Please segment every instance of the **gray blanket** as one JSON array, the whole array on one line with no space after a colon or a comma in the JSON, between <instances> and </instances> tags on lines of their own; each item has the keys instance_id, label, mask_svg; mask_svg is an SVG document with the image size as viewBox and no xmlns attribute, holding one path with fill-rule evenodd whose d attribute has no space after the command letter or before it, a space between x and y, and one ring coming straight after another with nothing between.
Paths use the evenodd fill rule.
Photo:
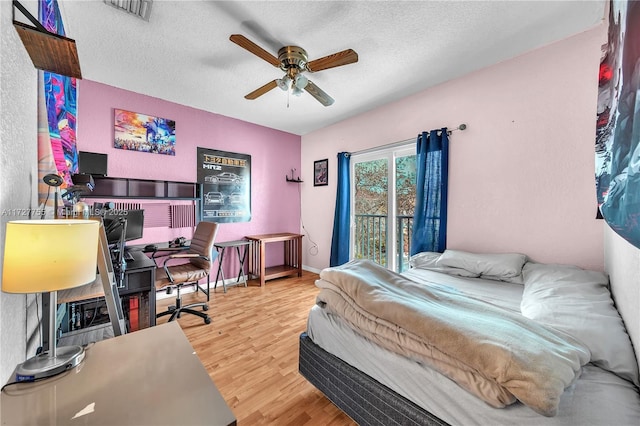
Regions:
<instances>
[{"instance_id":1,"label":"gray blanket","mask_svg":"<svg viewBox=\"0 0 640 426\"><path fill-rule=\"evenodd\" d=\"M343 318L352 328L365 337L388 349L433 367L494 407L503 407L519 400L544 416L555 416L561 394L579 375L582 366L589 361L590 355L588 348L566 334L544 326L520 315L447 289L426 286L409 280L370 261L357 260L338 267L323 270L316 284L321 290L316 303L330 312Z\"/></svg>"}]
</instances>

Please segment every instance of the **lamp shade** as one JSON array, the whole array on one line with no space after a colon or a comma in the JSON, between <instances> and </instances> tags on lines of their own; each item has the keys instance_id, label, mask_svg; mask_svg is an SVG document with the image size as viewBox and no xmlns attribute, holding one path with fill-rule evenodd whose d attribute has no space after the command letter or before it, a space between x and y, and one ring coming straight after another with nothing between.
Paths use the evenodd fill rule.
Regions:
<instances>
[{"instance_id":1,"label":"lamp shade","mask_svg":"<svg viewBox=\"0 0 640 426\"><path fill-rule=\"evenodd\" d=\"M2 291L12 293L30 293L49 292L77 287L94 282L96 275L99 229L100 222L93 220L39 220L9 221L6 226L2 283Z\"/></svg>"}]
</instances>

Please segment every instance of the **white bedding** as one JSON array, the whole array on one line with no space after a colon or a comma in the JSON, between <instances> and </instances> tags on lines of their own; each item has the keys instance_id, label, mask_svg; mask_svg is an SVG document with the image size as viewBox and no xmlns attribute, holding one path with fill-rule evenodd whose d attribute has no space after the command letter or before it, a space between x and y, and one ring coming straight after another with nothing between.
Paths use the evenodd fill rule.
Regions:
<instances>
[{"instance_id":1,"label":"white bedding","mask_svg":"<svg viewBox=\"0 0 640 426\"><path fill-rule=\"evenodd\" d=\"M539 415L529 408L518 403L502 409L493 408L471 394L461 389L452 381L430 369L379 347L360 336L338 318L326 313L316 305L310 312L307 331L311 339L324 349L340 358L450 424L478 424L559 425L593 424L608 425L637 425L640 418L640 395L638 389L630 382L591 364L586 365L580 378L562 394L557 417L547 418ZM519 312L524 286L497 281L451 276L421 269L413 269L404 274L409 278L419 282L438 282L442 285L457 289L472 296Z\"/></svg>"}]
</instances>

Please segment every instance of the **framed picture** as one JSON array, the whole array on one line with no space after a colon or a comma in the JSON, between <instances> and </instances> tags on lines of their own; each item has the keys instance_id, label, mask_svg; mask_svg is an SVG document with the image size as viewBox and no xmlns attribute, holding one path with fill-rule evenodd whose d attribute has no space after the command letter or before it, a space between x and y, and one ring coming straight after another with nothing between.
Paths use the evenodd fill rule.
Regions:
<instances>
[{"instance_id":1,"label":"framed picture","mask_svg":"<svg viewBox=\"0 0 640 426\"><path fill-rule=\"evenodd\" d=\"M323 186L328 185L328 159L324 159L322 160L314 161L314 186Z\"/></svg>"},{"instance_id":2,"label":"framed picture","mask_svg":"<svg viewBox=\"0 0 640 426\"><path fill-rule=\"evenodd\" d=\"M238 222L248 222L251 218L251 155L243 154L197 147L197 181L202 185L201 215L202 220L221 223Z\"/></svg>"},{"instance_id":3,"label":"framed picture","mask_svg":"<svg viewBox=\"0 0 640 426\"><path fill-rule=\"evenodd\" d=\"M175 156L175 121L169 119L151 116L123 110L114 109L114 147L118 149L161 154Z\"/></svg>"}]
</instances>

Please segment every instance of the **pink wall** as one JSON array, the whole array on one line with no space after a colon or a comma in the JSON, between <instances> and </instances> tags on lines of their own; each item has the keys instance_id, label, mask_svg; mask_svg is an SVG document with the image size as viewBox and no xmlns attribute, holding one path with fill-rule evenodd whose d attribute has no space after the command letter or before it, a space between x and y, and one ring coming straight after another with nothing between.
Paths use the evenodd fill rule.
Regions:
<instances>
[{"instance_id":1,"label":"pink wall","mask_svg":"<svg viewBox=\"0 0 640 426\"><path fill-rule=\"evenodd\" d=\"M252 155L251 198L252 220L248 222L222 224L216 240L223 241L239 239L246 235L279 232L299 232L300 198L298 186L285 182L285 177L293 167L300 170L300 136L294 135L128 91L86 80L80 80L78 92L78 149L82 151L108 153L108 176L120 177L196 182L196 148L201 147ZM175 156L125 151L113 148L114 108L159 116L175 120L177 141ZM134 243L163 242L181 235L190 237L192 229L145 228L145 238ZM267 265L278 262L281 253L275 251L268 253Z\"/></svg>"},{"instance_id":2,"label":"pink wall","mask_svg":"<svg viewBox=\"0 0 640 426\"><path fill-rule=\"evenodd\" d=\"M311 181L311 166L316 159L330 158L329 186L319 187L303 184L302 213L306 231L317 245L317 255L306 238L304 264L311 269L321 269L328 266L329 260L337 175L336 154L341 151L355 151L413 138L421 131L467 123L468 130L456 132L451 136L448 247L481 252L522 252L538 261L576 264L588 268L603 270L603 222L595 219L594 144L598 69L601 45L606 41L606 26L602 26L530 53L443 84L416 95L304 136L302 140L302 180Z\"/></svg>"}]
</instances>

